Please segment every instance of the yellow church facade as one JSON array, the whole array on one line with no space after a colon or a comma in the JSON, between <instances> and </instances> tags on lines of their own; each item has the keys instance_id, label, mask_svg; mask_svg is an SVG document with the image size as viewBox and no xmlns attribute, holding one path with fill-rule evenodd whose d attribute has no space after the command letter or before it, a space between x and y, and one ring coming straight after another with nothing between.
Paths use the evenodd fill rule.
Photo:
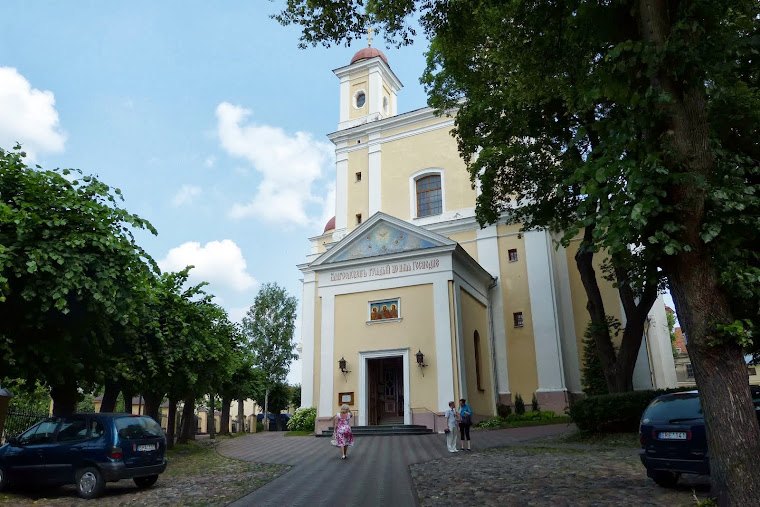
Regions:
<instances>
[{"instance_id":1,"label":"yellow church facade","mask_svg":"<svg viewBox=\"0 0 760 507\"><path fill-rule=\"evenodd\" d=\"M402 87L381 51L369 47L358 52L349 65L333 71L340 80L340 119L337 131L329 136L336 149L336 214L320 236L313 237L306 262L298 266L303 275L301 356L302 362L302 407L317 407L317 432L327 427L343 402L350 405L360 425L419 424L442 430L442 415L450 401L466 398L477 419L495 416L498 404L511 404L518 393L529 403L534 393L543 409L562 411L581 390L582 337L589 319L585 306L587 299L573 260L578 243L565 250L548 231L520 232L520 226L500 222L481 229L474 216L478 188L473 188L451 132L453 118L436 116L429 107L398 114L398 94ZM653 307L633 382L639 388L675 386L676 381L664 307L661 298ZM607 312L624 322L616 289L602 280Z\"/></svg>"}]
</instances>

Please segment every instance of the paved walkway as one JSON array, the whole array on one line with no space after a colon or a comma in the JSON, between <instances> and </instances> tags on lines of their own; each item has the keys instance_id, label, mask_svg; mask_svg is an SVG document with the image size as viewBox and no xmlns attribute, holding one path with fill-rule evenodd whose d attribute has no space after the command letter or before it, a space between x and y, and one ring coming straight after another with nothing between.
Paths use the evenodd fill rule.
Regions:
<instances>
[{"instance_id":1,"label":"paved walkway","mask_svg":"<svg viewBox=\"0 0 760 507\"><path fill-rule=\"evenodd\" d=\"M371 505L401 507L417 505L417 496L409 469L409 465L449 456L458 456L446 452L444 435L357 437L347 460L340 460L340 450L331 447L327 438L304 437L284 437L280 431L237 438L220 443L218 450L224 456L247 461L293 465L292 470L235 502L231 506L330 506ZM473 453L486 448L515 444L539 437L571 432L575 426L551 425L499 430L472 432Z\"/></svg>"}]
</instances>

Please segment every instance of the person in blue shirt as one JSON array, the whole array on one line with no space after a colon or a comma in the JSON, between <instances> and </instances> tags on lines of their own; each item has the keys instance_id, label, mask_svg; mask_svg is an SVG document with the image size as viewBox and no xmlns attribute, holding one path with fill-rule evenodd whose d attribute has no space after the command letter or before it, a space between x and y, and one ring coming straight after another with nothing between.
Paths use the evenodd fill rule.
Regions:
<instances>
[{"instance_id":1,"label":"person in blue shirt","mask_svg":"<svg viewBox=\"0 0 760 507\"><path fill-rule=\"evenodd\" d=\"M472 411L465 399L460 399L459 414L459 420L461 449L465 450L464 444L466 439L467 442L467 451L471 451L470 428L472 425Z\"/></svg>"}]
</instances>

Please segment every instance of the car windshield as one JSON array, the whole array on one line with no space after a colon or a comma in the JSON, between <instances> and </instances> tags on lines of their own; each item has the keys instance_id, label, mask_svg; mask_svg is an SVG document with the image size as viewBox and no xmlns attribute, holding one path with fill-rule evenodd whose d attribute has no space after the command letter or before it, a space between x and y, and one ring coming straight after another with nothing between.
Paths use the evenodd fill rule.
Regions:
<instances>
[{"instance_id":1,"label":"car windshield","mask_svg":"<svg viewBox=\"0 0 760 507\"><path fill-rule=\"evenodd\" d=\"M643 422L669 422L695 420L702 419L703 415L698 395L696 394L679 395L669 396L657 399L651 403L642 416Z\"/></svg>"},{"instance_id":2,"label":"car windshield","mask_svg":"<svg viewBox=\"0 0 760 507\"><path fill-rule=\"evenodd\" d=\"M133 416L127 416L114 419L119 438L127 440L133 439L154 438L163 436L163 432L160 426L151 418L144 416L135 417Z\"/></svg>"}]
</instances>

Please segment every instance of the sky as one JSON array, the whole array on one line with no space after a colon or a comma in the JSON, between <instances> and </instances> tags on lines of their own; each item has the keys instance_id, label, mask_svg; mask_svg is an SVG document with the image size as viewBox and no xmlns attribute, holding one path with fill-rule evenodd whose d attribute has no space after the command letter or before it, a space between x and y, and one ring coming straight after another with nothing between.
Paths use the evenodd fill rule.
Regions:
<instances>
[{"instance_id":1,"label":"sky","mask_svg":"<svg viewBox=\"0 0 760 507\"><path fill-rule=\"evenodd\" d=\"M244 316L262 283L276 282L300 300L295 342L300 341L301 272L295 266L304 261L309 249L308 237L319 235L334 212L334 150L326 135L338 129L339 82L331 70L347 65L355 52L367 45L362 40L349 47L298 49L298 28L283 27L269 17L284 5L284 0L228 1L221 7L200 1L127 2L3 0L0 4L0 145L7 150L20 141L31 162L46 168L78 168L123 191L125 208L152 222L159 234L138 233L138 241L164 270L179 270L192 263L191 282L209 281L208 290L236 321ZM424 106L427 99L418 79L425 67L425 39L402 49L387 48L376 36L374 46L383 50L404 87L399 96L400 113ZM294 363L287 381L300 384L300 361Z\"/></svg>"},{"instance_id":2,"label":"sky","mask_svg":"<svg viewBox=\"0 0 760 507\"><path fill-rule=\"evenodd\" d=\"M366 46L366 40L347 47L297 49L299 29L282 26L270 18L285 1L228 1L222 6L203 1L124 2L3 0L0 4L0 145L7 150L20 141L31 162L46 168L78 168L123 191L125 208L152 222L159 235L138 234L138 241L164 270L179 270L192 263L192 282L209 281L209 290L235 321L242 318L263 282L277 282L298 298L300 319L301 275L295 265L304 262L309 249L308 237L319 235L334 212L334 149L325 136L338 128L339 82L331 70L348 64L353 53ZM387 49L375 39L404 85L399 99L402 112L425 106L425 94L418 80L424 68L424 43L401 49ZM299 361L293 364L288 382L301 383ZM300 341L300 325L297 321L296 342Z\"/></svg>"}]
</instances>

